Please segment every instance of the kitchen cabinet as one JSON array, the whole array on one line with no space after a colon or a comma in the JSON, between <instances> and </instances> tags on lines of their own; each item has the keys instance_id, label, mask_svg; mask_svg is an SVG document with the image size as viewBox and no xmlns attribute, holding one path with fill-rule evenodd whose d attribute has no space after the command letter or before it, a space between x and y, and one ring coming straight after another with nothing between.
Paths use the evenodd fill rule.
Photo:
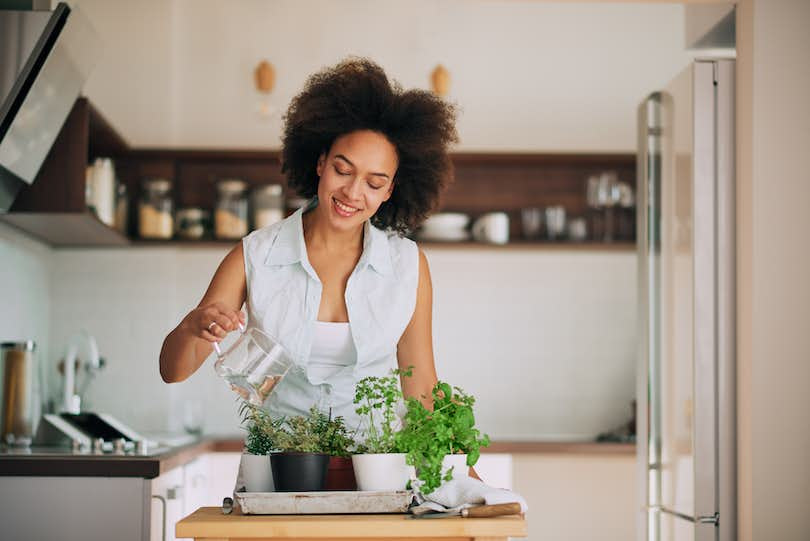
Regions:
<instances>
[{"instance_id":1,"label":"kitchen cabinet","mask_svg":"<svg viewBox=\"0 0 810 541\"><path fill-rule=\"evenodd\" d=\"M210 487L212 484L212 473L209 464L209 454L204 454L194 459L183 467L183 516L187 515L199 507L206 505L210 505Z\"/></svg>"},{"instance_id":2,"label":"kitchen cabinet","mask_svg":"<svg viewBox=\"0 0 810 541\"><path fill-rule=\"evenodd\" d=\"M149 498L145 479L128 477L12 476L3 476L0 482L0 538L18 541L32 541L58 539L62 541L91 541L113 539L120 541L147 541L148 523L146 512Z\"/></svg>"},{"instance_id":3,"label":"kitchen cabinet","mask_svg":"<svg viewBox=\"0 0 810 541\"><path fill-rule=\"evenodd\" d=\"M536 446L549 451L519 452L513 455L514 477L514 490L526 498L529 508L528 515L543 518L528 522L529 539L540 540L564 539L574 541L625 541L635 539L635 518L640 504L636 492L635 455L631 446L624 444L549 444Z\"/></svg>"},{"instance_id":4,"label":"kitchen cabinet","mask_svg":"<svg viewBox=\"0 0 810 541\"><path fill-rule=\"evenodd\" d=\"M224 497L232 495L236 483L236 479L241 458L241 452L217 452L206 455L208 463L209 479L207 496L208 500L202 505L214 506L221 505Z\"/></svg>"},{"instance_id":5,"label":"kitchen cabinet","mask_svg":"<svg viewBox=\"0 0 810 541\"><path fill-rule=\"evenodd\" d=\"M126 153L129 148L126 142L85 98L80 98L75 103L33 183L21 190L8 213L0 215L0 219L49 244L57 246L68 245L116 246L128 244L128 240L114 229L100 221L86 205L86 167L94 158L103 156L116 158Z\"/></svg>"},{"instance_id":6,"label":"kitchen cabinet","mask_svg":"<svg viewBox=\"0 0 810 541\"><path fill-rule=\"evenodd\" d=\"M118 541L158 541L175 539L175 528L178 521L200 507L221 505L223 497L232 493L239 463L240 452L216 452L214 441L204 440L187 446L170 449L155 455L88 455L39 449L28 452L0 450L0 509L1 539L27 540L56 539L68 541L88 541L114 539Z\"/></svg>"},{"instance_id":7,"label":"kitchen cabinet","mask_svg":"<svg viewBox=\"0 0 810 541\"><path fill-rule=\"evenodd\" d=\"M236 478L241 453L216 452L201 454L186 464L177 467L151 480L151 499L149 523L151 541L173 541L175 537L175 527L178 521L202 507L221 506L224 497L232 494Z\"/></svg>"},{"instance_id":8,"label":"kitchen cabinet","mask_svg":"<svg viewBox=\"0 0 810 541\"><path fill-rule=\"evenodd\" d=\"M149 517L147 522L150 526L150 533L149 540L154 541L174 541L175 524L184 516L184 501L186 493L186 487L184 483L184 467L177 467L151 480L150 485L150 496Z\"/></svg>"}]
</instances>

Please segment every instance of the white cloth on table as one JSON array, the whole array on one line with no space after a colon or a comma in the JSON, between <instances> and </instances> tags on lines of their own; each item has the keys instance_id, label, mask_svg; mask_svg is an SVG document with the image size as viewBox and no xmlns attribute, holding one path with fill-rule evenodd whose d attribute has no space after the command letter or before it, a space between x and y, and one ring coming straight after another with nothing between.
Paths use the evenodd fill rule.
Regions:
<instances>
[{"instance_id":1,"label":"white cloth on table","mask_svg":"<svg viewBox=\"0 0 810 541\"><path fill-rule=\"evenodd\" d=\"M431 493L426 495L422 494L418 487L414 489L414 495L417 505L409 510L415 514L422 514L435 511L442 512L454 511L478 505L491 505L516 502L520 504L521 511L525 513L528 509L527 501L518 494L510 490L492 487L475 478L464 476L443 483Z\"/></svg>"}]
</instances>

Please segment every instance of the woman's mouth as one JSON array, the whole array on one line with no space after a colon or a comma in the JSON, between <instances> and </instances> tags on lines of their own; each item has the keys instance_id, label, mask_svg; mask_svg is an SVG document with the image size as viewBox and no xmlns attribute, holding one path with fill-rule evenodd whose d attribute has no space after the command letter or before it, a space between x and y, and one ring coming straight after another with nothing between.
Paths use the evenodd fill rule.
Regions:
<instances>
[{"instance_id":1,"label":"woman's mouth","mask_svg":"<svg viewBox=\"0 0 810 541\"><path fill-rule=\"evenodd\" d=\"M333 203L333 207L338 214L343 217L350 217L359 211L359 209L345 204L339 201L333 197L332 199Z\"/></svg>"}]
</instances>

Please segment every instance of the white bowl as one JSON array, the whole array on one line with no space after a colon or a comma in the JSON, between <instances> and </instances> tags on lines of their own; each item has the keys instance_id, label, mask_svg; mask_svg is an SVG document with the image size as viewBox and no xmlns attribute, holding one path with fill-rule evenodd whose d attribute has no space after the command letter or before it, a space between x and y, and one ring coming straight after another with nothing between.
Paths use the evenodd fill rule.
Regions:
<instances>
[{"instance_id":1,"label":"white bowl","mask_svg":"<svg viewBox=\"0 0 810 541\"><path fill-rule=\"evenodd\" d=\"M459 230L445 230L423 229L418 232L416 239L424 241L430 241L449 242L453 241L457 242L469 240L470 236L469 232L463 229Z\"/></svg>"}]
</instances>

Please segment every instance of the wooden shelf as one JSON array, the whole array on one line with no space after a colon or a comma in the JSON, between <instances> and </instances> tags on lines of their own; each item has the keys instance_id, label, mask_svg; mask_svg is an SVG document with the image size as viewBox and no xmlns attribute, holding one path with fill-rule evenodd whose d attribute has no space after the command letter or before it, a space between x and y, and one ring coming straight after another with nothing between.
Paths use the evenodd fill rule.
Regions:
<instances>
[{"instance_id":1,"label":"wooden shelf","mask_svg":"<svg viewBox=\"0 0 810 541\"><path fill-rule=\"evenodd\" d=\"M190 207L214 209L217 194L216 183L223 178L240 178L251 187L272 183L281 185L286 192L286 180L281 171L281 155L277 149L244 149L130 148L126 141L86 99L80 98L75 104L33 184L24 188L3 220L53 245L64 246L121 246L224 247L236 242L215 240L193 241L157 241L137 240L137 204L142 180L150 176L171 179L175 209ZM561 153L452 153L455 179L443 195L438 211L464 212L472 219L491 211L505 212L509 216L510 238L519 239L503 246L469 242L455 243L425 242L421 244L432 249L549 250L594 250L623 251L633 249L632 240L613 244L525 242L521 240L521 209L562 205L570 218L587 215L585 192L588 176L614 170L620 179L636 188L635 154ZM102 156L114 158L118 180L126 185L129 198L128 239L107 227L92 216L85 202L87 164ZM632 237L628 225L623 237Z\"/></svg>"},{"instance_id":2,"label":"wooden shelf","mask_svg":"<svg viewBox=\"0 0 810 541\"><path fill-rule=\"evenodd\" d=\"M623 242L608 243L592 242L554 242L516 241L501 245L471 241L457 242L417 241L420 247L430 250L479 250L502 251L556 251L563 252L567 251L586 252L598 251L619 252L633 252L636 248L635 243ZM164 240L132 239L127 242L133 248L161 247L199 249L221 249L233 247L240 240L220 240L216 239L188 240L176 239Z\"/></svg>"},{"instance_id":3,"label":"wooden shelf","mask_svg":"<svg viewBox=\"0 0 810 541\"><path fill-rule=\"evenodd\" d=\"M15 212L4 214L0 218L5 222L53 246L69 247L97 247L126 246L131 242L116 230L103 223L93 214L89 212L69 213L54 213Z\"/></svg>"},{"instance_id":4,"label":"wooden shelf","mask_svg":"<svg viewBox=\"0 0 810 541\"><path fill-rule=\"evenodd\" d=\"M540 242L516 241L501 245L469 241L465 242L425 242L417 240L419 246L428 249L468 250L472 249L476 250L531 251L600 251L631 252L636 250L636 244L627 242L606 243L592 242Z\"/></svg>"}]
</instances>

